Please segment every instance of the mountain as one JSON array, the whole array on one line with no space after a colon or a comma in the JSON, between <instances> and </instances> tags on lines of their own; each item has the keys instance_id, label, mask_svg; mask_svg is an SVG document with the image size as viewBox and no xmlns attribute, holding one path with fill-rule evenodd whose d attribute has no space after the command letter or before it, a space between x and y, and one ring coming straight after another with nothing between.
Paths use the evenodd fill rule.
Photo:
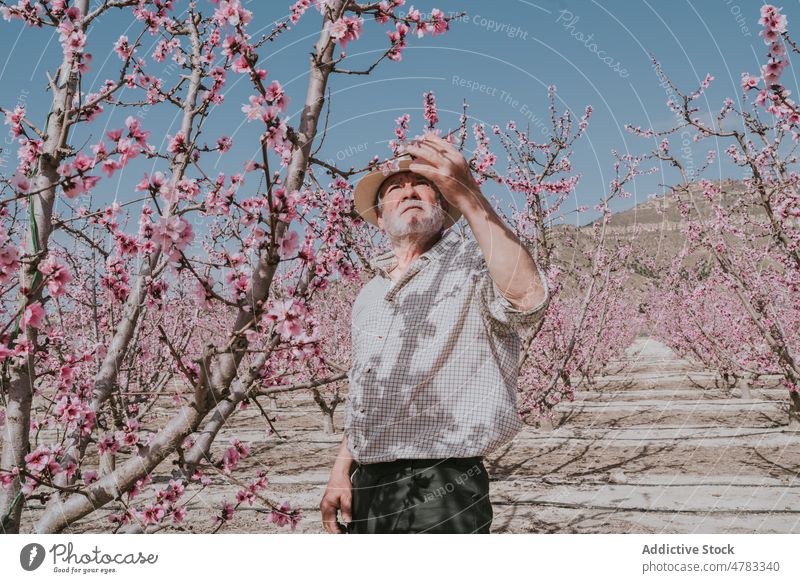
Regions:
<instances>
[{"instance_id":1,"label":"mountain","mask_svg":"<svg viewBox=\"0 0 800 583\"><path fill-rule=\"evenodd\" d=\"M651 197L629 209L612 214L607 227L607 237L611 243L632 241L635 252L628 262L628 267L632 273L631 286L640 290L648 280L652 280L656 274L638 257L645 256L653 260L657 268L665 267L686 247L687 241L682 231L687 225L680 213L676 195L669 193L665 195ZM554 255L556 264L564 266L574 264L586 264L581 255L574 252L575 245L587 252L594 244L592 234L598 219L580 227L560 225L548 229L548 235L554 242ZM737 206L746 190L743 182L729 179L713 182L719 186L721 194L719 201L722 207L729 210ZM702 217L709 217L714 213L698 182L689 185L688 195L693 199ZM710 253L699 251L686 259L686 266L696 266L700 262L710 262ZM765 212L759 207L750 211L750 217L760 222L764 220ZM697 217L694 207L690 206L690 217ZM681 197L685 199L686 195L681 192Z\"/></svg>"}]
</instances>

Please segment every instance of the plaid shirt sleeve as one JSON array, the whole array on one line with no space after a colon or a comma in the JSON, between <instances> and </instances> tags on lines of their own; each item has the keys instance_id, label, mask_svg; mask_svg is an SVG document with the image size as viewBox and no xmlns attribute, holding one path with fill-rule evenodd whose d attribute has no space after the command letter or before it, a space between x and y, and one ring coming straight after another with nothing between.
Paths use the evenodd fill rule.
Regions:
<instances>
[{"instance_id":1,"label":"plaid shirt sleeve","mask_svg":"<svg viewBox=\"0 0 800 583\"><path fill-rule=\"evenodd\" d=\"M545 292L545 296L539 304L525 311L516 308L502 293L492 278L480 249L476 248L477 258L473 275L476 279L476 291L484 316L492 327L499 333L505 333L532 328L543 318L550 300L550 296L546 278L540 267L537 267L539 277Z\"/></svg>"}]
</instances>

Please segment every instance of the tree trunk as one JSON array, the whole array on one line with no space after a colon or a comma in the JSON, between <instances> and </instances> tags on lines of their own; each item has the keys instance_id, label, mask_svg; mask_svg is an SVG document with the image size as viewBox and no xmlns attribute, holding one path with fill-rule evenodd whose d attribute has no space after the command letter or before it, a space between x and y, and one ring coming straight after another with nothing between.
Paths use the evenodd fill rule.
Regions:
<instances>
[{"instance_id":1,"label":"tree trunk","mask_svg":"<svg viewBox=\"0 0 800 583\"><path fill-rule=\"evenodd\" d=\"M543 431L547 431L549 432L554 431L555 427L552 418L548 417L541 417L538 422L538 428Z\"/></svg>"},{"instance_id":2,"label":"tree trunk","mask_svg":"<svg viewBox=\"0 0 800 583\"><path fill-rule=\"evenodd\" d=\"M116 455L109 451L105 451L100 457L99 471L100 475L104 475L112 473L115 469L116 465Z\"/></svg>"},{"instance_id":3,"label":"tree trunk","mask_svg":"<svg viewBox=\"0 0 800 583\"><path fill-rule=\"evenodd\" d=\"M792 431L800 431L800 393L797 391L790 391L789 423L788 428Z\"/></svg>"},{"instance_id":4,"label":"tree trunk","mask_svg":"<svg viewBox=\"0 0 800 583\"><path fill-rule=\"evenodd\" d=\"M323 412L324 430L325 434L331 435L335 433L335 429L333 416L334 412L331 408L327 411Z\"/></svg>"},{"instance_id":5,"label":"tree trunk","mask_svg":"<svg viewBox=\"0 0 800 583\"><path fill-rule=\"evenodd\" d=\"M62 156L61 149L67 142L67 113L71 108L71 99L77 85L77 74L72 74L72 61L64 57L56 80L51 109L45 128L46 138L42 146L43 152L38 161L37 174L32 182L34 194L29 197L29 219L26 237L26 251L32 259L23 263L20 274L20 308L41 300L42 296L38 266L47 253L49 239L52 232L52 216L56 187L60 177L57 172ZM6 470L25 465L24 457L30 452L29 435L33 392L36 379L33 356L29 356L22 363L11 367L8 391L7 418L0 467ZM21 490L21 481L17 476L6 489L0 488L0 533L19 533L21 513L24 502ZM36 349L37 343L36 330L29 325L19 331ZM75 5L83 16L88 12L88 0L79 0ZM21 291L27 289L27 294Z\"/></svg>"},{"instance_id":6,"label":"tree trunk","mask_svg":"<svg viewBox=\"0 0 800 583\"><path fill-rule=\"evenodd\" d=\"M752 395L750 383L751 381L749 376L743 376L740 380L740 398L745 399L753 399Z\"/></svg>"}]
</instances>

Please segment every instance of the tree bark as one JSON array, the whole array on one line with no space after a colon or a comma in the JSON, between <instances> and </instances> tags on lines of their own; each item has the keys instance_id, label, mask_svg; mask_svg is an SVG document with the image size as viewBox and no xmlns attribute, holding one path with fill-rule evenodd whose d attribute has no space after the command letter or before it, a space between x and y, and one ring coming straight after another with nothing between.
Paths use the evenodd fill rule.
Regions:
<instances>
[{"instance_id":1,"label":"tree bark","mask_svg":"<svg viewBox=\"0 0 800 583\"><path fill-rule=\"evenodd\" d=\"M71 108L71 99L77 85L77 73L72 73L72 60L65 57L62 61L55 85L51 109L45 129L46 137L42 146L43 152L37 163L37 174L33 181L34 194L29 197L30 210L28 227L26 235L26 250L32 259L21 265L19 307L42 300L42 295L38 265L47 253L49 239L52 232L52 216L57 184L60 178L57 170L63 156L62 149L66 144L69 124L68 114ZM30 429L32 400L36 376L32 354L22 362L11 367L8 384L7 420L0 466L5 470L10 470L14 467L25 467L24 457L30 452ZM21 513L24 502L21 490L21 481L17 476L6 489L0 488L0 533L19 533ZM32 344L34 354L37 344L37 334L34 328L26 326L19 332ZM88 12L88 0L79 0L75 5L83 16Z\"/></svg>"}]
</instances>

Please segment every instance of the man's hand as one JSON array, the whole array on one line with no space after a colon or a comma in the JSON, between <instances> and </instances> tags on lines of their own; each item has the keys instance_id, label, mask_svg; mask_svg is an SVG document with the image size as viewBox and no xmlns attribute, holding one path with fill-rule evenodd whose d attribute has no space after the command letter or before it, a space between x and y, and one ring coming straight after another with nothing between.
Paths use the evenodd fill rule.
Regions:
<instances>
[{"instance_id":1,"label":"man's hand","mask_svg":"<svg viewBox=\"0 0 800 583\"><path fill-rule=\"evenodd\" d=\"M406 152L416 159L409 165L409 170L426 178L435 184L450 205L464 212L464 207L468 205L475 205L482 196L480 187L472 175L468 162L455 146L446 140L433 134L428 134L416 145L410 144L406 145Z\"/></svg>"},{"instance_id":2,"label":"man's hand","mask_svg":"<svg viewBox=\"0 0 800 583\"><path fill-rule=\"evenodd\" d=\"M416 145L406 145L406 151L416 160L409 165L410 170L421 175L435 183L449 203L460 211L471 229L484 257L491 277L504 297L517 309L526 311L538 305L544 300L546 293L537 270L537 265L514 231L505 224L482 193L480 187L472 176L468 162L452 144L437 136L429 134Z\"/></svg>"},{"instance_id":3,"label":"man's hand","mask_svg":"<svg viewBox=\"0 0 800 583\"><path fill-rule=\"evenodd\" d=\"M344 526L337 521L337 510L341 511L342 519L345 524L349 524L352 519L351 509L352 503L352 488L349 473L333 470L320 505L320 510L322 514L323 525L326 532L336 534L342 534L346 532Z\"/></svg>"}]
</instances>

